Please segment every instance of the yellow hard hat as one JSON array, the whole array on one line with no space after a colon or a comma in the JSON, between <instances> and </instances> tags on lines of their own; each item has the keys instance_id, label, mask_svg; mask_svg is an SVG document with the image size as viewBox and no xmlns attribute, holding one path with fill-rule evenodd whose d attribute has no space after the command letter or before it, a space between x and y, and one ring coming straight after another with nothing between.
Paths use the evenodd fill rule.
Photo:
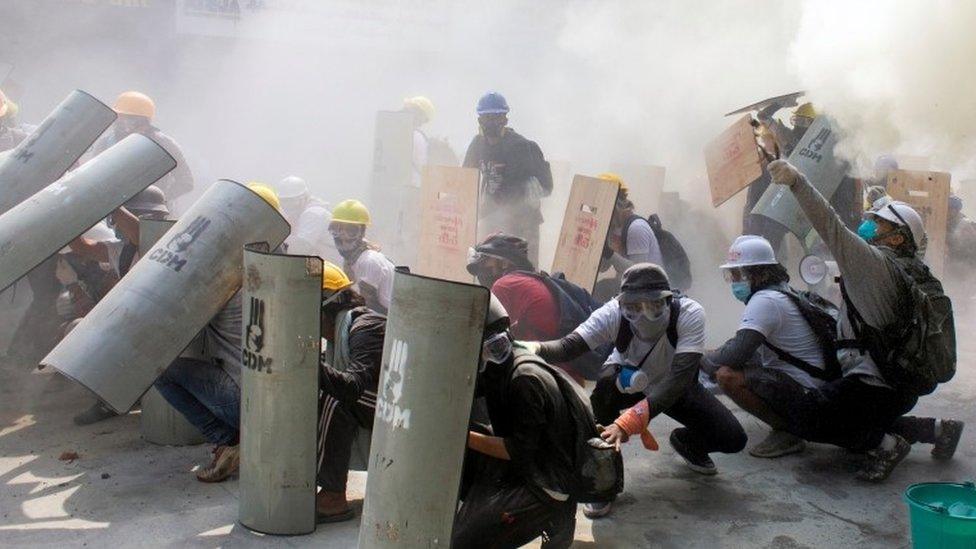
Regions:
<instances>
[{"instance_id":1,"label":"yellow hard hat","mask_svg":"<svg viewBox=\"0 0 976 549\"><path fill-rule=\"evenodd\" d=\"M141 116L151 119L155 116L155 105L152 99L143 93L135 91L126 91L119 95L115 102L114 109L118 114Z\"/></svg>"},{"instance_id":2,"label":"yellow hard hat","mask_svg":"<svg viewBox=\"0 0 976 549\"><path fill-rule=\"evenodd\" d=\"M369 225L371 221L369 211L363 203L354 199L348 199L337 204L332 211L332 222L338 222L362 225Z\"/></svg>"},{"instance_id":3,"label":"yellow hard hat","mask_svg":"<svg viewBox=\"0 0 976 549\"><path fill-rule=\"evenodd\" d=\"M793 116L802 117L812 119L816 118L817 114L816 110L811 102L807 102L798 106L793 112Z\"/></svg>"},{"instance_id":4,"label":"yellow hard hat","mask_svg":"<svg viewBox=\"0 0 976 549\"><path fill-rule=\"evenodd\" d=\"M624 182L619 174L612 172L603 172L596 177L602 180L611 182L616 183L620 186L620 189L625 198L629 195L629 190L628 186Z\"/></svg>"},{"instance_id":5,"label":"yellow hard hat","mask_svg":"<svg viewBox=\"0 0 976 549\"><path fill-rule=\"evenodd\" d=\"M323 259L322 282L322 290L335 293L350 287L353 283L339 266Z\"/></svg>"},{"instance_id":6,"label":"yellow hard hat","mask_svg":"<svg viewBox=\"0 0 976 549\"><path fill-rule=\"evenodd\" d=\"M422 112L425 118L425 122L429 122L434 118L435 110L433 103L426 97L422 96L416 96L414 97L406 98L403 103L405 108L414 108Z\"/></svg>"},{"instance_id":7,"label":"yellow hard hat","mask_svg":"<svg viewBox=\"0 0 976 549\"><path fill-rule=\"evenodd\" d=\"M0 90L0 118L4 117L10 109L10 102L6 97L2 90Z\"/></svg>"},{"instance_id":8,"label":"yellow hard hat","mask_svg":"<svg viewBox=\"0 0 976 549\"><path fill-rule=\"evenodd\" d=\"M280 212L280 204L278 196L273 189L264 183L253 181L247 183L247 187L252 191L258 195L274 208Z\"/></svg>"}]
</instances>

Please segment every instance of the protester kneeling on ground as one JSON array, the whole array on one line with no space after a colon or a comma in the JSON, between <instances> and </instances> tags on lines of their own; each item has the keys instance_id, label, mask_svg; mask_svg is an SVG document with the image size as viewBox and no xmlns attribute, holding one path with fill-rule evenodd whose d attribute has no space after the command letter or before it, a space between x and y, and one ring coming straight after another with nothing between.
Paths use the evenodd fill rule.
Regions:
<instances>
[{"instance_id":1,"label":"protester kneeling on ground","mask_svg":"<svg viewBox=\"0 0 976 549\"><path fill-rule=\"evenodd\" d=\"M919 251L925 241L924 223L918 213L905 203L890 202L867 214L856 234L848 229L816 188L795 167L785 161L774 161L768 166L774 183L788 186L811 223L837 261L843 282L838 328L838 360L842 369L842 378L822 385L818 409L812 410L808 419L790 427L793 433L809 441L829 443L868 454L857 475L862 480L877 482L886 479L917 441L934 445L932 456L938 459L952 458L964 427L962 421L905 416L915 405L920 395L931 393L940 382L948 381L955 372L955 334L951 302L944 295L941 284L921 260Z\"/></svg>"},{"instance_id":2,"label":"protester kneeling on ground","mask_svg":"<svg viewBox=\"0 0 976 549\"><path fill-rule=\"evenodd\" d=\"M670 434L670 443L691 469L701 474L714 475L717 471L709 452L737 453L744 448L747 438L742 426L729 410L699 383L698 373L705 342L705 313L700 304L671 290L667 275L660 266L641 262L624 271L620 294L596 311L572 333L560 340L525 344L549 362L565 362L608 343L615 345L603 374L590 397L596 420L607 428L603 438L612 443L627 439L629 434L615 423L622 409L637 405L642 408L633 412L648 420L663 412L683 425ZM605 516L610 510L610 502L584 505L585 515L592 517Z\"/></svg>"},{"instance_id":3,"label":"protester kneeling on ground","mask_svg":"<svg viewBox=\"0 0 976 549\"><path fill-rule=\"evenodd\" d=\"M361 429L372 430L376 406L376 394L380 375L386 324L386 318L365 306L365 299L353 288L353 283L339 267L325 261L323 270L321 316L321 335L328 343L320 361L320 403L319 407L317 477L321 489L316 498L317 522L335 522L353 519L354 513L347 502L346 490L352 447Z\"/></svg>"},{"instance_id":4,"label":"protester kneeling on ground","mask_svg":"<svg viewBox=\"0 0 976 549\"><path fill-rule=\"evenodd\" d=\"M478 426L469 432L461 497L463 502L455 519L452 546L469 548L488 547L519 547L540 536L544 536L543 548L568 548L574 539L576 502L571 495L576 447L576 428L570 407L555 376L562 373L535 363L542 360L521 348L513 349L509 317L500 302L492 296L486 321L485 332L475 392L486 399L491 427Z\"/></svg>"},{"instance_id":5,"label":"protester kneeling on ground","mask_svg":"<svg viewBox=\"0 0 976 549\"><path fill-rule=\"evenodd\" d=\"M836 308L818 296L796 290L789 286L789 276L785 268L777 262L771 244L762 236L747 235L738 237L729 249L728 262L721 266L735 298L746 304L737 333L717 350L707 353L703 361L703 369L716 378L724 393L742 408L771 427L773 432L748 452L755 457L773 458L803 451L805 441L786 430L794 410L814 398L813 393L829 379L839 377L839 367L831 354L835 342Z\"/></svg>"}]
</instances>

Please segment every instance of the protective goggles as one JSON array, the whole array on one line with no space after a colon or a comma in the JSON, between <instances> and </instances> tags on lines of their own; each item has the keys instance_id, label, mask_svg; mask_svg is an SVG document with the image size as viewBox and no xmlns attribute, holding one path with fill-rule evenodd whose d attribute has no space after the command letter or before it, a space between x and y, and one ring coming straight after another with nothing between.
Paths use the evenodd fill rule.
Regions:
<instances>
[{"instance_id":1,"label":"protective goggles","mask_svg":"<svg viewBox=\"0 0 976 549\"><path fill-rule=\"evenodd\" d=\"M737 282L747 281L747 276L741 268L729 268L727 269L723 269L723 275L726 283L730 283Z\"/></svg>"},{"instance_id":2,"label":"protective goggles","mask_svg":"<svg viewBox=\"0 0 976 549\"><path fill-rule=\"evenodd\" d=\"M512 351L512 343L507 331L495 334L484 340L482 348L482 359L485 364L489 362L499 364L503 362L508 358Z\"/></svg>"},{"instance_id":3,"label":"protective goggles","mask_svg":"<svg viewBox=\"0 0 976 549\"><path fill-rule=\"evenodd\" d=\"M657 318L664 313L668 305L666 299L660 299L658 300L621 303L621 311L625 318L631 319L635 319L642 315L649 319Z\"/></svg>"},{"instance_id":4,"label":"protective goggles","mask_svg":"<svg viewBox=\"0 0 976 549\"><path fill-rule=\"evenodd\" d=\"M363 226L343 223L334 223L329 226L328 230L333 238L354 238L359 236Z\"/></svg>"}]
</instances>

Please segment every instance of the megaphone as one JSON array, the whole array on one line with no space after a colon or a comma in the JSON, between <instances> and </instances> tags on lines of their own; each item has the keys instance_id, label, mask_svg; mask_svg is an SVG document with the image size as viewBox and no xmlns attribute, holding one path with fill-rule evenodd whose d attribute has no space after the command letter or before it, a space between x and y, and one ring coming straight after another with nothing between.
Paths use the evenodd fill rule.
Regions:
<instances>
[{"instance_id":1,"label":"megaphone","mask_svg":"<svg viewBox=\"0 0 976 549\"><path fill-rule=\"evenodd\" d=\"M799 272L803 281L809 285L813 286L820 283L831 274L835 276L840 275L835 261L827 261L817 255L811 254L802 258L799 265Z\"/></svg>"}]
</instances>

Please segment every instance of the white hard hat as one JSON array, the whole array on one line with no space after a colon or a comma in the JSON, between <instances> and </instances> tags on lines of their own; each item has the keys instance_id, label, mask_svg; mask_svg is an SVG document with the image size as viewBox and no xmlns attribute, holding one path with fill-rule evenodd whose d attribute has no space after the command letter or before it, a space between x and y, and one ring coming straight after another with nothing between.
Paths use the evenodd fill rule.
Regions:
<instances>
[{"instance_id":1,"label":"white hard hat","mask_svg":"<svg viewBox=\"0 0 976 549\"><path fill-rule=\"evenodd\" d=\"M729 249L727 262L719 267L725 269L763 265L774 265L778 263L771 245L767 239L757 235L743 235L737 237Z\"/></svg>"},{"instance_id":2,"label":"white hard hat","mask_svg":"<svg viewBox=\"0 0 976 549\"><path fill-rule=\"evenodd\" d=\"M916 246L921 246L925 239L924 223L920 215L909 205L903 202L898 201L894 201L881 205L875 210L867 212L867 214L890 222L898 226L903 226L907 224L913 239Z\"/></svg>"},{"instance_id":3,"label":"white hard hat","mask_svg":"<svg viewBox=\"0 0 976 549\"><path fill-rule=\"evenodd\" d=\"M277 195L281 199L299 198L308 194L308 187L306 181L302 178L295 176L288 176L281 180L276 186Z\"/></svg>"}]
</instances>

